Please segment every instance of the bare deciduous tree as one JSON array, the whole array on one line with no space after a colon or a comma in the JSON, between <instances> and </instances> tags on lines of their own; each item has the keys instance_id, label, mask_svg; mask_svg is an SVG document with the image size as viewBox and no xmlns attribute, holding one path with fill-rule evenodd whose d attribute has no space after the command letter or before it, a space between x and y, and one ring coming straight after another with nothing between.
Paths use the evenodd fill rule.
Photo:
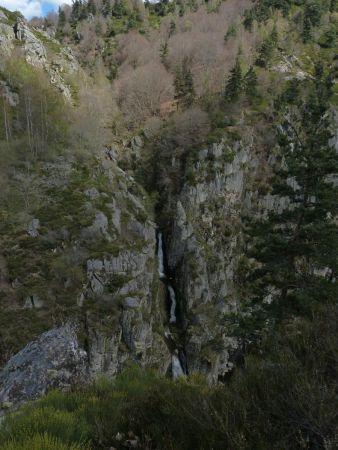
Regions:
<instances>
[{"instance_id":1,"label":"bare deciduous tree","mask_svg":"<svg viewBox=\"0 0 338 450\"><path fill-rule=\"evenodd\" d=\"M135 70L123 78L118 83L118 103L121 109L124 113L129 123L133 122L134 126L152 116L158 115L160 110L160 106L166 101L173 99L173 78L165 69L161 64L154 63L150 63Z\"/></svg>"}]
</instances>

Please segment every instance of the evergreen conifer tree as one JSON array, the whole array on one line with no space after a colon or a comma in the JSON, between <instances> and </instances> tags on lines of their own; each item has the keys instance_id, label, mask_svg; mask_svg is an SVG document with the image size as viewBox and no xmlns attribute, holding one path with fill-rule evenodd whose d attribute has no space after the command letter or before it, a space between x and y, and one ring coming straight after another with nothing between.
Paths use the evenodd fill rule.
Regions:
<instances>
[{"instance_id":1,"label":"evergreen conifer tree","mask_svg":"<svg viewBox=\"0 0 338 450\"><path fill-rule=\"evenodd\" d=\"M171 20L170 22L169 37L170 37L175 33L176 29L176 24L174 20Z\"/></svg>"},{"instance_id":2,"label":"evergreen conifer tree","mask_svg":"<svg viewBox=\"0 0 338 450\"><path fill-rule=\"evenodd\" d=\"M168 43L166 40L160 47L160 56L162 64L166 65L166 59L168 55L169 48L168 47Z\"/></svg>"},{"instance_id":3,"label":"evergreen conifer tree","mask_svg":"<svg viewBox=\"0 0 338 450\"><path fill-rule=\"evenodd\" d=\"M88 0L87 6L87 10L88 14L91 14L95 16L97 12L96 5L94 0Z\"/></svg>"},{"instance_id":4,"label":"evergreen conifer tree","mask_svg":"<svg viewBox=\"0 0 338 450\"><path fill-rule=\"evenodd\" d=\"M240 61L238 56L236 60L235 64L233 68L230 72L230 75L227 81L226 87L225 90L225 96L226 100L234 101L238 100L239 97L242 91L243 83L242 71Z\"/></svg>"},{"instance_id":5,"label":"evergreen conifer tree","mask_svg":"<svg viewBox=\"0 0 338 450\"><path fill-rule=\"evenodd\" d=\"M259 51L259 54L256 60L255 64L261 67L267 67L267 65L269 61L273 55L274 49L276 48L278 41L278 35L276 27L274 27L270 35L265 39L264 39Z\"/></svg>"},{"instance_id":6,"label":"evergreen conifer tree","mask_svg":"<svg viewBox=\"0 0 338 450\"><path fill-rule=\"evenodd\" d=\"M336 0L332 0L330 1L330 5L329 9L331 13L332 12L338 11L338 1Z\"/></svg>"},{"instance_id":7,"label":"evergreen conifer tree","mask_svg":"<svg viewBox=\"0 0 338 450\"><path fill-rule=\"evenodd\" d=\"M338 173L338 156L335 149L329 143L331 136L330 127L329 100L331 93L331 85L319 64L315 81L308 81L308 92L304 100L299 99L292 105L287 104L282 114L283 119L278 134L278 138L281 155L280 163L275 168L273 187L273 193L286 201L289 206L281 211L270 212L268 219L256 222L250 230L257 244L251 253L259 263L259 268L254 271L250 280L256 287L256 300L261 302L270 295L273 300L271 306L276 308L276 313L282 316L289 310L299 313L307 313L313 303L324 301L337 301L338 284L334 282L338 273L338 227L336 219L338 212L338 187L333 183Z\"/></svg>"},{"instance_id":8,"label":"evergreen conifer tree","mask_svg":"<svg viewBox=\"0 0 338 450\"><path fill-rule=\"evenodd\" d=\"M121 18L125 15L127 15L127 9L125 4L123 0L116 0L113 7L112 12L112 14L114 17Z\"/></svg>"},{"instance_id":9,"label":"evergreen conifer tree","mask_svg":"<svg viewBox=\"0 0 338 450\"><path fill-rule=\"evenodd\" d=\"M63 30L66 23L66 16L64 11L60 6L58 12L58 16L57 33L58 37L62 36Z\"/></svg>"},{"instance_id":10,"label":"evergreen conifer tree","mask_svg":"<svg viewBox=\"0 0 338 450\"><path fill-rule=\"evenodd\" d=\"M302 34L303 42L305 43L310 41L312 36L311 33L312 27L310 19L308 16L305 16L303 20L303 25Z\"/></svg>"},{"instance_id":11,"label":"evergreen conifer tree","mask_svg":"<svg viewBox=\"0 0 338 450\"><path fill-rule=\"evenodd\" d=\"M193 103L195 95L192 72L190 70L188 58L183 58L182 65L177 67L175 79L174 83L175 91L175 98L178 102L178 103L184 107L189 107Z\"/></svg>"},{"instance_id":12,"label":"evergreen conifer tree","mask_svg":"<svg viewBox=\"0 0 338 450\"><path fill-rule=\"evenodd\" d=\"M76 22L79 19L81 11L82 4L81 0L74 0L72 4L71 19L72 22Z\"/></svg>"},{"instance_id":13,"label":"evergreen conifer tree","mask_svg":"<svg viewBox=\"0 0 338 450\"><path fill-rule=\"evenodd\" d=\"M74 25L77 21L82 20L84 20L88 15L87 8L87 4L85 3L81 0L73 0L71 16L71 21Z\"/></svg>"},{"instance_id":14,"label":"evergreen conifer tree","mask_svg":"<svg viewBox=\"0 0 338 450\"><path fill-rule=\"evenodd\" d=\"M258 79L253 67L251 66L248 71L245 75L244 80L244 87L246 95L250 98L253 98L257 96L257 89Z\"/></svg>"},{"instance_id":15,"label":"evergreen conifer tree","mask_svg":"<svg viewBox=\"0 0 338 450\"><path fill-rule=\"evenodd\" d=\"M105 17L107 17L111 15L112 14L112 10L111 1L109 0L103 0L102 3L102 15Z\"/></svg>"}]
</instances>

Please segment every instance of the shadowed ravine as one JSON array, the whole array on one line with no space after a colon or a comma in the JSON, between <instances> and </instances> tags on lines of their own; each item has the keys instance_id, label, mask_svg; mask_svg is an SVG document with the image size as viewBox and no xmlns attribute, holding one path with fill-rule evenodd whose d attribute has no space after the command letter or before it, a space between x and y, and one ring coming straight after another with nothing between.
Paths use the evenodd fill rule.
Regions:
<instances>
[{"instance_id":1,"label":"shadowed ravine","mask_svg":"<svg viewBox=\"0 0 338 450\"><path fill-rule=\"evenodd\" d=\"M175 291L171 283L170 278L167 274L167 265L164 241L162 231L157 231L157 251L159 274L160 279L166 287L168 303L169 308L168 309L169 322L170 326L177 326L176 307L177 309L177 299ZM172 332L166 334L166 338L172 342L174 348L171 350L172 354L172 374L173 378L187 374L187 366L184 351L178 351Z\"/></svg>"}]
</instances>

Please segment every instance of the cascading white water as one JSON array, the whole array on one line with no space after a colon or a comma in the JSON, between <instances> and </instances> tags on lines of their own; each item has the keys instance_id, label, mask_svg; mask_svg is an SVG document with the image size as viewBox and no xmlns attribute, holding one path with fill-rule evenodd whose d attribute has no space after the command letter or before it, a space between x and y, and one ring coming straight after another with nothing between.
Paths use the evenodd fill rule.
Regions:
<instances>
[{"instance_id":1,"label":"cascading white water","mask_svg":"<svg viewBox=\"0 0 338 450\"><path fill-rule=\"evenodd\" d=\"M160 231L158 234L158 258L159 276L161 280L162 278L162 280L166 278L164 264L164 260L163 243L163 239L162 234Z\"/></svg>"},{"instance_id":2,"label":"cascading white water","mask_svg":"<svg viewBox=\"0 0 338 450\"><path fill-rule=\"evenodd\" d=\"M157 251L158 261L158 270L160 278L167 287L169 295L170 303L170 308L169 323L176 323L176 311L177 301L175 292L173 286L169 282L165 272L165 256L163 242L163 237L161 232L158 232L158 247ZM180 376L184 376L185 372L182 366L180 359L178 355L178 350L176 349L172 356L172 375L174 379Z\"/></svg>"},{"instance_id":3,"label":"cascading white water","mask_svg":"<svg viewBox=\"0 0 338 450\"><path fill-rule=\"evenodd\" d=\"M163 240L163 236L160 231L158 234L158 258L159 276L162 281L167 280L167 277L165 273L164 255ZM169 319L170 323L176 323L176 304L177 306L176 296L175 292L171 284L168 282L166 282L170 300L170 317Z\"/></svg>"},{"instance_id":4,"label":"cascading white water","mask_svg":"<svg viewBox=\"0 0 338 450\"><path fill-rule=\"evenodd\" d=\"M170 323L176 323L176 296L175 292L173 288L170 284L168 284L168 288L170 300L171 301L170 312L170 320L169 318Z\"/></svg>"},{"instance_id":5,"label":"cascading white water","mask_svg":"<svg viewBox=\"0 0 338 450\"><path fill-rule=\"evenodd\" d=\"M181 376L185 376L179 357L175 354L173 354L172 357L172 375L174 379L179 377Z\"/></svg>"}]
</instances>

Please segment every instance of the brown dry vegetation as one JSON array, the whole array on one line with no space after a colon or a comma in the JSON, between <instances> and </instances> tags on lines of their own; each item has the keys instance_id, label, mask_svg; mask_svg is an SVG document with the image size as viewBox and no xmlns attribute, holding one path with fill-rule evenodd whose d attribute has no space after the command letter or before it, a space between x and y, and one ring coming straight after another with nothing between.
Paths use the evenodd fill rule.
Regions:
<instances>
[{"instance_id":1,"label":"brown dry vegetation","mask_svg":"<svg viewBox=\"0 0 338 450\"><path fill-rule=\"evenodd\" d=\"M62 39L65 44L72 44L79 59L92 76L108 75L112 81L105 95L113 96L119 106L119 111L110 111L109 116L114 123L121 112L127 128L137 129L146 125L150 118L160 114L162 105L174 101L174 79L177 68L187 59L192 74L196 99L210 105L210 100L223 92L226 79L239 51L246 66L251 64L260 38L255 30L251 32L244 29L242 22L242 13L253 5L251 0L229 0L221 2L215 0L207 2L195 1L193 8L183 2L180 7L185 8L185 14L180 14L179 3L175 4L173 12L162 17L158 16L155 23L150 11L142 2L128 0L123 4L131 14L136 14L139 25L127 32L124 17L111 20L111 16L99 14L77 22L75 45L74 44L74 27L71 27L71 8L67 6L63 7L66 19L62 32ZM97 11L102 11L103 4L102 0L95 0ZM224 37L232 29L227 41ZM38 24L37 18L32 23ZM162 53L165 45L166 51Z\"/></svg>"}]
</instances>

